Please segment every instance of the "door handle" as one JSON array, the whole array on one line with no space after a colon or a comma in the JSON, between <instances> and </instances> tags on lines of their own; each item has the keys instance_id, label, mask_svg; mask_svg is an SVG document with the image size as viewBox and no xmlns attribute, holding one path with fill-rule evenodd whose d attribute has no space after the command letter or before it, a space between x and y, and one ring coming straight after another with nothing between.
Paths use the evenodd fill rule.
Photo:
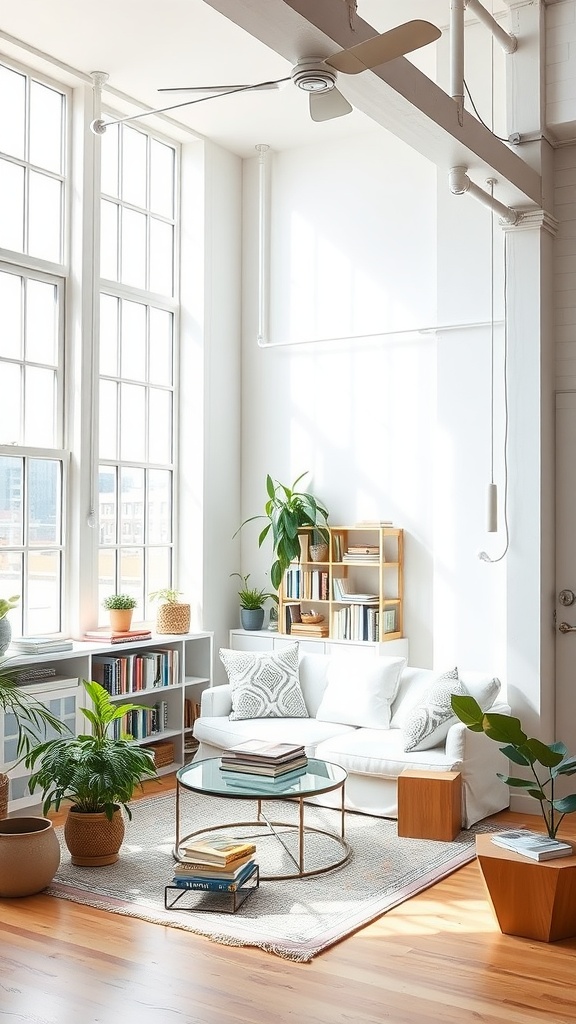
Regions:
<instances>
[{"instance_id":1,"label":"door handle","mask_svg":"<svg viewBox=\"0 0 576 1024\"><path fill-rule=\"evenodd\" d=\"M558 628L560 632L564 634L571 632L576 632L576 626L572 626L565 622L561 622Z\"/></svg>"}]
</instances>

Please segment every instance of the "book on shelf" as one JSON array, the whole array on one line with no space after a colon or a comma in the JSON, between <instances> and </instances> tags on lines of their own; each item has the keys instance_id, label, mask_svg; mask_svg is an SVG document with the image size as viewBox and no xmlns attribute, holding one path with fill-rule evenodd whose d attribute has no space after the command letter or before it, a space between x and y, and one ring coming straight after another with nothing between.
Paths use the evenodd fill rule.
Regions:
<instances>
[{"instance_id":1,"label":"book on shelf","mask_svg":"<svg viewBox=\"0 0 576 1024\"><path fill-rule=\"evenodd\" d=\"M309 560L309 532L303 532L298 535L300 550L299 561L302 563L307 563Z\"/></svg>"},{"instance_id":2,"label":"book on shelf","mask_svg":"<svg viewBox=\"0 0 576 1024\"><path fill-rule=\"evenodd\" d=\"M297 624L291 627L291 635L298 636L307 636L321 638L329 636L329 628L327 623L322 624Z\"/></svg>"},{"instance_id":3,"label":"book on shelf","mask_svg":"<svg viewBox=\"0 0 576 1024\"><path fill-rule=\"evenodd\" d=\"M255 860L251 860L243 869L236 879L232 880L214 876L210 877L192 876L185 878L178 875L174 875L172 885L178 888L200 891L210 891L233 892L237 891L241 886L254 872L256 868Z\"/></svg>"},{"instance_id":4,"label":"book on shelf","mask_svg":"<svg viewBox=\"0 0 576 1024\"><path fill-rule=\"evenodd\" d=\"M394 524L392 520L364 520L356 523L356 529L376 529L390 527Z\"/></svg>"},{"instance_id":5,"label":"book on shelf","mask_svg":"<svg viewBox=\"0 0 576 1024\"><path fill-rule=\"evenodd\" d=\"M260 762L265 761L273 763L280 763L293 757L303 755L305 750L304 745L254 739L250 739L230 747L222 756L223 761L232 760L239 757Z\"/></svg>"},{"instance_id":6,"label":"book on shelf","mask_svg":"<svg viewBox=\"0 0 576 1024\"><path fill-rule=\"evenodd\" d=\"M333 581L334 600L342 603L351 602L366 603L378 601L378 595L367 593L356 593L352 591L352 587L348 578L340 577L336 577Z\"/></svg>"},{"instance_id":7,"label":"book on shelf","mask_svg":"<svg viewBox=\"0 0 576 1024\"><path fill-rule=\"evenodd\" d=\"M544 834L522 829L517 829L495 834L490 838L494 844L503 848L538 861L543 861L573 855L573 848L570 843L550 838Z\"/></svg>"},{"instance_id":8,"label":"book on shelf","mask_svg":"<svg viewBox=\"0 0 576 1024\"><path fill-rule=\"evenodd\" d=\"M227 775L231 773L237 774L261 776L270 779L282 776L297 769L305 768L308 762L306 754L280 765L272 765L264 763L260 764L249 762L236 761L235 763L225 762L221 761L220 770Z\"/></svg>"},{"instance_id":9,"label":"book on shelf","mask_svg":"<svg viewBox=\"0 0 576 1024\"><path fill-rule=\"evenodd\" d=\"M379 545L349 545L345 554L352 555L379 555L380 551Z\"/></svg>"},{"instance_id":10,"label":"book on shelf","mask_svg":"<svg viewBox=\"0 0 576 1024\"><path fill-rule=\"evenodd\" d=\"M243 840L218 836L212 836L195 842L184 842L180 844L180 850L184 851L188 858L192 857L201 863L227 865L248 853L255 853L256 847L254 843L248 843Z\"/></svg>"},{"instance_id":11,"label":"book on shelf","mask_svg":"<svg viewBox=\"0 0 576 1024\"><path fill-rule=\"evenodd\" d=\"M151 631L145 628L126 631L116 631L112 630L108 627L102 627L94 630L86 630L83 637L84 640L95 640L104 643L119 643L151 639L152 635Z\"/></svg>"},{"instance_id":12,"label":"book on shelf","mask_svg":"<svg viewBox=\"0 0 576 1024\"><path fill-rule=\"evenodd\" d=\"M34 668L22 669L13 673L14 681L19 684L29 682L40 681L47 678L55 677L56 673L56 668L49 666L39 666Z\"/></svg>"},{"instance_id":13,"label":"book on shelf","mask_svg":"<svg viewBox=\"0 0 576 1024\"><path fill-rule=\"evenodd\" d=\"M42 636L27 636L12 639L10 645L16 652L24 654L36 654L64 651L73 649L73 640L66 638L53 638Z\"/></svg>"},{"instance_id":14,"label":"book on shelf","mask_svg":"<svg viewBox=\"0 0 576 1024\"><path fill-rule=\"evenodd\" d=\"M254 857L252 852L240 857L228 866L220 866L212 864L206 864L195 861L178 861L174 867L174 876L184 878L193 876L204 877L215 877L227 880L235 880L238 876L245 868L248 863L253 863Z\"/></svg>"},{"instance_id":15,"label":"book on shelf","mask_svg":"<svg viewBox=\"0 0 576 1024\"><path fill-rule=\"evenodd\" d=\"M300 778L306 774L306 765L278 776L268 776L261 774L246 772L226 772L223 776L226 785L234 788L251 789L273 793L283 791L291 786Z\"/></svg>"}]
</instances>

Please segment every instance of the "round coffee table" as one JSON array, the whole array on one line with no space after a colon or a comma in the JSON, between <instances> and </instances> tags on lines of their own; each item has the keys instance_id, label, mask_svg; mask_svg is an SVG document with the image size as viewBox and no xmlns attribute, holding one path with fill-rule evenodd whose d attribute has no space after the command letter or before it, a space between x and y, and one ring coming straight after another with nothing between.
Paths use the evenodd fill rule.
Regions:
<instances>
[{"instance_id":1,"label":"round coffee table","mask_svg":"<svg viewBox=\"0 0 576 1024\"><path fill-rule=\"evenodd\" d=\"M173 853L176 860L181 859L180 847L184 842L211 832L246 826L264 828L280 842L295 867L294 871L284 874L260 875L262 880L298 878L324 873L342 865L350 858L351 850L345 838L345 819L344 808L346 771L337 765L317 759L309 759L305 773L280 790L271 792L271 785L255 786L253 780L248 779L245 788L237 782L233 785L226 781L226 773L221 770L219 757L190 763L176 773L176 838ZM181 794L182 790L228 799L257 801L257 816L255 821L230 822L226 824L202 828L185 835L181 835ZM305 824L304 804L307 798L334 791L341 790L340 827L339 834ZM337 845L337 857L320 867L305 869L305 838L311 832L326 836ZM263 812L262 805L265 801L297 800L299 805L298 823L271 821ZM294 857L277 831L278 827L298 832L298 856Z\"/></svg>"}]
</instances>

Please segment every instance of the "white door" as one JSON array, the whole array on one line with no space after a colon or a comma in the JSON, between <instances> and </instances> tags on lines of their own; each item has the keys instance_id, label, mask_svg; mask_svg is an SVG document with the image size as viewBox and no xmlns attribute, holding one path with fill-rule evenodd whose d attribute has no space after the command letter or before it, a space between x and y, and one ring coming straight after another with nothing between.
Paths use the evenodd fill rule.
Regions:
<instances>
[{"instance_id":1,"label":"white door","mask_svg":"<svg viewBox=\"0 0 576 1024\"><path fill-rule=\"evenodd\" d=\"M556 647L556 705L555 712L556 738L562 740L568 748L570 754L576 753L576 393L558 393L556 401ZM568 780L571 792L575 791L574 776Z\"/></svg>"}]
</instances>

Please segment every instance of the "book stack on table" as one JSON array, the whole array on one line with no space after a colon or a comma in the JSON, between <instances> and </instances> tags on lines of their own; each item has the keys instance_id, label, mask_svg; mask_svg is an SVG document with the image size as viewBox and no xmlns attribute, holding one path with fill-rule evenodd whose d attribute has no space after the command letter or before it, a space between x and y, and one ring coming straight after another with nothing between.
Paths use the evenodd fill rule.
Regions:
<instances>
[{"instance_id":1,"label":"book stack on table","mask_svg":"<svg viewBox=\"0 0 576 1024\"><path fill-rule=\"evenodd\" d=\"M212 836L202 840L182 842L177 853L179 858L174 870L172 885L178 888L200 891L235 892L258 870L255 858L256 844L239 839L219 836Z\"/></svg>"},{"instance_id":2,"label":"book stack on table","mask_svg":"<svg viewBox=\"0 0 576 1024\"><path fill-rule=\"evenodd\" d=\"M255 740L249 740L228 749L222 756L220 767L227 785L238 788L260 790L264 789L272 793L279 793L290 788L296 780L305 774L308 761L304 746Z\"/></svg>"},{"instance_id":3,"label":"book stack on table","mask_svg":"<svg viewBox=\"0 0 576 1024\"><path fill-rule=\"evenodd\" d=\"M573 848L570 843L550 838L544 834L522 829L517 829L495 834L491 837L493 844L538 861L543 861L573 855Z\"/></svg>"}]
</instances>

